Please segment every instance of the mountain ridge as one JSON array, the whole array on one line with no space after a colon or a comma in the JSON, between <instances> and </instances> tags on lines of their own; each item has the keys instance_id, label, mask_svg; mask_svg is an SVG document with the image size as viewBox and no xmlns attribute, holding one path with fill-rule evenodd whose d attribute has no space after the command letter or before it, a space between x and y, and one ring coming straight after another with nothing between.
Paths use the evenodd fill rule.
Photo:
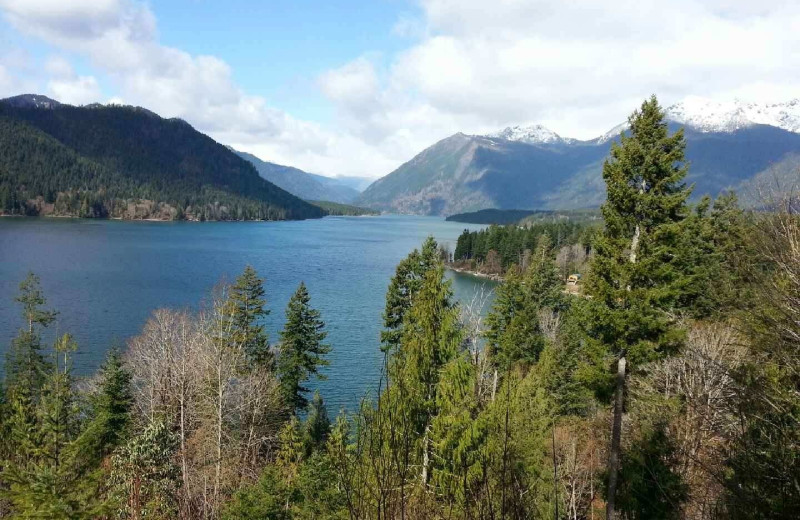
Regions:
<instances>
[{"instance_id":1,"label":"mountain ridge","mask_svg":"<svg viewBox=\"0 0 800 520\"><path fill-rule=\"evenodd\" d=\"M114 105L96 105L80 107L60 103L44 96L28 94L0 101L0 173L0 212L7 214L49 214L94 217L213 220L280 219L315 218L324 216L324 211L296 197L260 177L252 165L182 120L163 118L144 108Z\"/></svg>"},{"instance_id":2,"label":"mountain ridge","mask_svg":"<svg viewBox=\"0 0 800 520\"><path fill-rule=\"evenodd\" d=\"M532 127L512 127L486 135L470 135L458 133L439 141L373 184L357 199L355 203L386 211L438 215L445 215L491 208L540 210L590 208L600 204L605 194L601 172L611 144L627 128L624 123L593 139L584 141L562 137L540 125ZM800 102L790 101L785 103L736 105L675 105L667 109L670 131L685 128L690 175L686 181L695 184L694 198L707 194L714 196L723 191L739 187L790 155L800 153L800 125L794 125L795 117L800 121ZM759 117L775 124L771 125L751 121ZM680 124L672 119L681 119L691 124Z\"/></svg>"}]
</instances>

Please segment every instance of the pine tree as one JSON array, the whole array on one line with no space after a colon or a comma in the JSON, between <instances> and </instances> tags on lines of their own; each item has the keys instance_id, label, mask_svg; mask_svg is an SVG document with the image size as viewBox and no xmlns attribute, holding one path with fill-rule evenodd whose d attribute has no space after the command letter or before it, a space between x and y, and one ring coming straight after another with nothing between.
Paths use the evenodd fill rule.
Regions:
<instances>
[{"instance_id":1,"label":"pine tree","mask_svg":"<svg viewBox=\"0 0 800 520\"><path fill-rule=\"evenodd\" d=\"M133 403L133 398L131 382L132 376L124 366L121 355L118 350L112 349L107 355L106 359L99 371L99 380L97 393L90 397L91 411L91 417L85 429L77 441L81 451L85 454L86 462L92 461L98 463L122 443L127 435L131 419L131 411Z\"/></svg>"},{"instance_id":2,"label":"pine tree","mask_svg":"<svg viewBox=\"0 0 800 520\"><path fill-rule=\"evenodd\" d=\"M39 399L33 405L33 415L22 420L18 418L25 413L16 401L11 419L11 432L15 439L16 453L14 459L5 462L0 479L8 484L8 489L4 494L11 504L12 518L94 518L108 512L101 494L97 469L85 463L86 455L75 440L80 432L79 412L72 373L70 355L77 347L69 335L65 335L55 343L52 369L42 385Z\"/></svg>"},{"instance_id":3,"label":"pine tree","mask_svg":"<svg viewBox=\"0 0 800 520\"><path fill-rule=\"evenodd\" d=\"M262 320L269 314L269 310L265 308L266 303L263 277L259 278L257 273L253 267L248 265L230 289L230 298L234 305L233 320L233 332L235 339L244 349L250 361L257 366L271 367L274 361L269 346L268 338Z\"/></svg>"},{"instance_id":4,"label":"pine tree","mask_svg":"<svg viewBox=\"0 0 800 520\"><path fill-rule=\"evenodd\" d=\"M305 442L308 447L309 452L319 451L325 444L331 431L331 425L325 404L319 391L315 391L312 399L309 405L309 411L304 423L304 428Z\"/></svg>"},{"instance_id":5,"label":"pine tree","mask_svg":"<svg viewBox=\"0 0 800 520\"><path fill-rule=\"evenodd\" d=\"M323 356L330 352L330 346L323 342L328 333L324 331L325 324L320 317L320 312L310 307L310 297L305 284L301 282L297 290L290 300L286 310L287 321L281 334L281 345L277 368L282 392L286 402L292 410L304 410L309 403L304 394L310 390L302 385L313 375L324 381L325 376L319 373L319 368L330 364Z\"/></svg>"},{"instance_id":6,"label":"pine tree","mask_svg":"<svg viewBox=\"0 0 800 520\"><path fill-rule=\"evenodd\" d=\"M397 266L395 275L392 279L387 292L384 316L384 330L381 334L382 350L388 352L395 348L400 344L404 319L406 313L411 306L415 295L422 285L425 274L437 264L437 244L433 237L428 237L420 250L415 249L403 260Z\"/></svg>"},{"instance_id":7,"label":"pine tree","mask_svg":"<svg viewBox=\"0 0 800 520\"><path fill-rule=\"evenodd\" d=\"M515 268L508 271L506 279L498 288L492 310L487 319L487 347L497 366L506 372L515 362L535 363L546 344L539 321L539 311L547 307L555 312L563 311L566 305L562 292L564 282L560 279L550 248L550 239L544 234L539 240L536 250L526 271L521 276Z\"/></svg>"},{"instance_id":8,"label":"pine tree","mask_svg":"<svg viewBox=\"0 0 800 520\"><path fill-rule=\"evenodd\" d=\"M421 466L421 482L426 485L430 477L431 437L431 426L438 409L438 387L443 367L458 356L463 340L463 331L460 323L458 307L453 304L451 284L444 279L444 268L439 260L424 275L423 282L404 318L400 347L394 352L390 365L390 391L395 386L402 395L395 396L397 404L408 409L417 436L420 440L418 450Z\"/></svg>"},{"instance_id":9,"label":"pine tree","mask_svg":"<svg viewBox=\"0 0 800 520\"><path fill-rule=\"evenodd\" d=\"M674 325L672 315L666 311L674 304L678 296L676 282L680 277L679 269L674 265L677 239L682 222L687 216L686 201L691 191L683 182L687 169L684 160L685 142L682 129L669 136L663 111L653 95L629 119L631 136L621 135L621 144L612 143L611 158L604 163L603 175L607 188L607 200L602 209L606 227L595 243L595 253L586 290L591 295L587 342L600 359L612 360L616 366L616 381L613 425L609 464L607 520L616 520L615 498L620 460L621 421L624 403L624 391L628 362L634 370L643 363L675 351L681 344L682 334Z\"/></svg>"},{"instance_id":10,"label":"pine tree","mask_svg":"<svg viewBox=\"0 0 800 520\"><path fill-rule=\"evenodd\" d=\"M35 400L40 386L43 382L45 374L49 373L49 364L41 353L41 331L54 321L57 313L43 308L47 301L41 291L39 279L35 274L29 273L19 286L21 292L14 300L21 304L26 327L20 330L18 335L12 342L11 348L7 355L5 368L6 388L9 393L19 393L18 398Z\"/></svg>"},{"instance_id":11,"label":"pine tree","mask_svg":"<svg viewBox=\"0 0 800 520\"><path fill-rule=\"evenodd\" d=\"M117 517L122 519L135 518L170 519L177 517L178 505L178 491L180 483L180 472L174 460L179 446L178 438L164 422L158 421L146 426L142 432L117 450L111 461L112 472L110 480L112 491L119 505Z\"/></svg>"}]
</instances>

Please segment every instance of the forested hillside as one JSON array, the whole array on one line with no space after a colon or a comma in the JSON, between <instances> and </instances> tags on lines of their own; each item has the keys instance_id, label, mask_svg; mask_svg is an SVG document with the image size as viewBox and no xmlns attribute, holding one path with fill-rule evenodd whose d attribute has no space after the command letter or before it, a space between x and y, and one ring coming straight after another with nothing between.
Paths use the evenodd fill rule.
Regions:
<instances>
[{"instance_id":1,"label":"forested hillside","mask_svg":"<svg viewBox=\"0 0 800 520\"><path fill-rule=\"evenodd\" d=\"M485 250L531 250L525 265L508 265L489 314L455 302L439 246L431 237L400 262L388 286L381 338L372 347L385 353L382 377L357 408L330 418L322 396L307 389L328 363L325 323L302 282L286 306L285 324L278 341L270 344L262 320L269 311L264 280L250 267L231 285L218 287L201 311L159 309L122 353L111 351L102 369L88 381L78 381L70 369L75 344L67 334L50 347L42 344L42 332L55 319L34 274L19 285L20 330L6 360L0 405L0 511L2 518L301 519L735 519L794 519L800 512L800 304L800 230L796 194L774 194L783 202L759 213L741 210L732 194L690 205L683 132L669 132L656 98L649 99L630 118L631 134L613 146L602 171L608 194L602 208L603 222L587 240L581 227L490 228L472 245L461 242L460 255L475 255ZM565 294L556 259L559 245L584 240L591 246L583 295Z\"/></svg>"},{"instance_id":2,"label":"forested hillside","mask_svg":"<svg viewBox=\"0 0 800 520\"><path fill-rule=\"evenodd\" d=\"M283 219L312 218L323 216L322 211L259 177L253 166L210 138L196 131L184 121L164 119L141 108L122 106L96 106L78 107L58 104L44 107L17 102L0 102L0 210L7 214L44 215L65 215L92 217L216 220Z\"/></svg>"}]
</instances>

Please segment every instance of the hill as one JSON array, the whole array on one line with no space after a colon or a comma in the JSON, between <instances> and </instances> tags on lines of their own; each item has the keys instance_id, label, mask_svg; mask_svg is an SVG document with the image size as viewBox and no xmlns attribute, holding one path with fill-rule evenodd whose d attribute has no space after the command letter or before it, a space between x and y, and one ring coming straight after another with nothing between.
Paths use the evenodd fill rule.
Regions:
<instances>
[{"instance_id":1,"label":"hill","mask_svg":"<svg viewBox=\"0 0 800 520\"><path fill-rule=\"evenodd\" d=\"M62 104L39 95L24 95L0 101L0 211L6 214L57 215L92 217L213 220L288 219L319 218L324 212L260 177L252 165L180 119L166 119L139 107L93 105L78 107Z\"/></svg>"},{"instance_id":2,"label":"hill","mask_svg":"<svg viewBox=\"0 0 800 520\"><path fill-rule=\"evenodd\" d=\"M334 216L355 216L378 215L381 213L373 209L360 207L351 205L328 201L307 201L321 208L325 211L327 215Z\"/></svg>"},{"instance_id":3,"label":"hill","mask_svg":"<svg viewBox=\"0 0 800 520\"><path fill-rule=\"evenodd\" d=\"M473 212L461 213L448 216L445 220L455 222L477 224L495 224L499 225L514 224L525 218L538 212L531 210L514 210L516 209L503 210L491 208L492 209L485 209ZM543 212L547 214L552 212Z\"/></svg>"},{"instance_id":4,"label":"hill","mask_svg":"<svg viewBox=\"0 0 800 520\"><path fill-rule=\"evenodd\" d=\"M418 214L447 215L490 208L503 209L571 209L597 207L605 198L605 187L601 175L602 165L609 152L611 142L626 128L622 124L596 139L585 141L562 137L538 125L533 127L513 127L487 136L456 134L433 145L366 189L355 203L387 211ZM737 110L675 106L666 112L672 114L671 131L685 126L690 174L687 181L695 184L694 199L706 194L714 196L724 190L738 187L794 155L800 153L800 138L792 111L797 107L791 103L779 109L770 104L774 113L770 118L754 118L771 124L750 121L741 114L762 114L754 108Z\"/></svg>"},{"instance_id":5,"label":"hill","mask_svg":"<svg viewBox=\"0 0 800 520\"><path fill-rule=\"evenodd\" d=\"M343 203L351 202L357 198L360 192L356 189L341 182L337 179L309 173L294 167L286 166L264 161L249 153L232 150L239 156L253 164L261 177L300 198L307 200L322 200Z\"/></svg>"}]
</instances>

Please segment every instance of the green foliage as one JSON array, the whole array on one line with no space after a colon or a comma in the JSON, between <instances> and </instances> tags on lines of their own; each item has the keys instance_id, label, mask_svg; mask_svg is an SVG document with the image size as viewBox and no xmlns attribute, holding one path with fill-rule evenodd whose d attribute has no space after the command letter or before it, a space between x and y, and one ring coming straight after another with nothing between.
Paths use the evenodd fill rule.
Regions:
<instances>
[{"instance_id":1,"label":"green foliage","mask_svg":"<svg viewBox=\"0 0 800 520\"><path fill-rule=\"evenodd\" d=\"M97 392L90 397L90 418L84 430L77 440L78 449L84 454L84 461L87 466L98 464L123 442L129 432L133 399L130 373L124 366L122 357L118 350L111 349L100 369Z\"/></svg>"},{"instance_id":2,"label":"green foliage","mask_svg":"<svg viewBox=\"0 0 800 520\"><path fill-rule=\"evenodd\" d=\"M328 201L321 201L309 200L308 202L313 205L323 209L327 215L334 216L353 216L380 215L379 211L372 209L346 204Z\"/></svg>"},{"instance_id":3,"label":"green foliage","mask_svg":"<svg viewBox=\"0 0 800 520\"><path fill-rule=\"evenodd\" d=\"M304 394L310 391L302 385L314 374L319 379L324 379L324 375L319 373L319 367L327 366L329 362L322 357L330 351L330 346L323 342L328 333L324 331L325 324L320 317L320 312L310 307L310 298L305 284L301 282L297 290L290 300L286 310L287 321L281 334L280 354L277 365L282 390L285 400L293 410L304 410L309 403Z\"/></svg>"},{"instance_id":4,"label":"green foliage","mask_svg":"<svg viewBox=\"0 0 800 520\"><path fill-rule=\"evenodd\" d=\"M22 306L22 314L26 324L26 328L20 330L18 335L13 341L6 357L5 372L6 386L9 393L20 392L20 398L36 399L37 390L42 384L44 375L49 369L49 364L41 353L41 330L47 327L55 318L57 313L43 309L47 302L41 291L39 278L30 272L19 285L20 293L14 300Z\"/></svg>"},{"instance_id":5,"label":"green foliage","mask_svg":"<svg viewBox=\"0 0 800 520\"><path fill-rule=\"evenodd\" d=\"M325 445L330 433L331 425L324 402L320 393L316 390L309 405L309 410L304 425L304 429L305 443L308 447L308 452L313 452L320 451Z\"/></svg>"},{"instance_id":6,"label":"green foliage","mask_svg":"<svg viewBox=\"0 0 800 520\"><path fill-rule=\"evenodd\" d=\"M437 244L433 237L427 237L420 251L416 249L398 264L395 274L390 283L386 297L386 305L383 317L384 321L384 330L381 334L382 350L388 352L397 347L401 340L405 316L416 294L419 290L425 275L437 262Z\"/></svg>"},{"instance_id":7,"label":"green foliage","mask_svg":"<svg viewBox=\"0 0 800 520\"><path fill-rule=\"evenodd\" d=\"M558 313L566 309L566 301L562 292L563 283L558 274L547 235L542 235L527 270L521 275L513 269L497 289L492 309L486 320L487 327L486 334L488 351L493 356L494 360L505 372L516 362L535 363L545 345L545 338L541 329L539 313L543 308Z\"/></svg>"},{"instance_id":8,"label":"green foliage","mask_svg":"<svg viewBox=\"0 0 800 520\"><path fill-rule=\"evenodd\" d=\"M682 130L669 136L663 112L654 96L642 105L641 110L634 113L629 120L631 127L630 136L621 135L621 144L612 143L611 158L604 165L603 176L607 185L608 199L602 208L605 225L604 232L594 241L595 252L586 288L591 297L587 329L589 341L615 357L626 351L633 368L678 348L681 343L682 333L673 327L672 319L666 311L671 309L680 295L681 272L676 263L677 242L682 225L688 214L686 202L691 190L682 183L688 168L683 164L685 143Z\"/></svg>"},{"instance_id":9,"label":"green foliage","mask_svg":"<svg viewBox=\"0 0 800 520\"><path fill-rule=\"evenodd\" d=\"M623 454L620 475L620 486L617 496L620 511L629 519L677 520L683 518L681 506L687 497L687 486L683 481L679 472L674 443L667 433L667 424L662 420L646 426L635 441Z\"/></svg>"},{"instance_id":10,"label":"green foliage","mask_svg":"<svg viewBox=\"0 0 800 520\"><path fill-rule=\"evenodd\" d=\"M240 489L235 493L227 507L223 511L221 516L222 520L288 520L293 517L286 507L286 492L276 466L269 466L261 475L257 484Z\"/></svg>"},{"instance_id":11,"label":"green foliage","mask_svg":"<svg viewBox=\"0 0 800 520\"><path fill-rule=\"evenodd\" d=\"M179 469L174 460L178 447L178 438L163 421L156 421L147 425L140 434L131 439L116 452L111 461L111 489L119 507L117 518L132 518L172 519L177 515L178 501Z\"/></svg>"},{"instance_id":12,"label":"green foliage","mask_svg":"<svg viewBox=\"0 0 800 520\"><path fill-rule=\"evenodd\" d=\"M252 364L263 367L270 368L274 361L263 322L264 318L269 314L269 310L265 308L266 303L263 277L259 278L257 273L253 267L248 265L230 289L230 298L233 304L233 340L242 346Z\"/></svg>"},{"instance_id":13,"label":"green foliage","mask_svg":"<svg viewBox=\"0 0 800 520\"><path fill-rule=\"evenodd\" d=\"M525 226L492 226L479 231L466 230L459 236L454 253L455 262L468 260L479 264L487 261L490 251L494 251L498 254L504 271L514 265L523 265L526 251L534 251L541 237L548 236L552 248L559 248L566 245L581 244L587 247L591 244L592 238L596 232L597 226L572 220L557 220L553 222L538 222Z\"/></svg>"}]
</instances>

